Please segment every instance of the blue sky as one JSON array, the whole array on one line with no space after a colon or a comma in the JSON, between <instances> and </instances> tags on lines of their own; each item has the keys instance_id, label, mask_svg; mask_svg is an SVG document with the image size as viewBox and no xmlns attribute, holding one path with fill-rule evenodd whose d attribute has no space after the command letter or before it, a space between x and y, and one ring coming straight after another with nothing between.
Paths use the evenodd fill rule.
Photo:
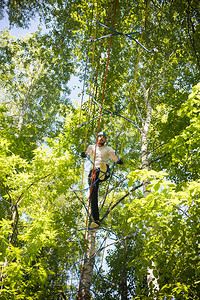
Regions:
<instances>
[{"instance_id":1,"label":"blue sky","mask_svg":"<svg viewBox=\"0 0 200 300\"><path fill-rule=\"evenodd\" d=\"M34 20L32 20L31 25L29 28L30 29L23 29L15 27L10 30L12 35L17 37L22 35L23 36L27 34L29 34L35 32L37 29L39 24L38 23L37 18L34 22ZM0 31L6 28L10 29L9 27L9 23L7 15L6 14L2 20L0 20Z\"/></svg>"},{"instance_id":2,"label":"blue sky","mask_svg":"<svg viewBox=\"0 0 200 300\"><path fill-rule=\"evenodd\" d=\"M24 36L28 34L35 33L33 32L37 31L39 25L39 21L36 17L36 20L32 20L31 23L30 27L28 29L24 29L16 27L10 28L8 18L6 14L5 17L1 20L0 21L0 31L1 31L7 28L10 30L12 36L21 37L19 36ZM70 80L68 85L71 91L70 98L73 103L77 106L78 105L79 107L81 100L81 96L79 96L79 94L82 90L83 83L81 82L79 82L78 78L74 76L72 76ZM41 23L40 26L44 32L45 31L46 31L45 25L41 26Z\"/></svg>"}]
</instances>

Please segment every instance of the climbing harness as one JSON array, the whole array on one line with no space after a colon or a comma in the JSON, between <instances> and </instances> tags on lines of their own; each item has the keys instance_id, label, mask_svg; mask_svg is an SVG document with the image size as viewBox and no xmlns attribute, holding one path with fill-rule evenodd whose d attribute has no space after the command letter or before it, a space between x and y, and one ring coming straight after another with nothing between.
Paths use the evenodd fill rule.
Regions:
<instances>
[{"instance_id":1,"label":"climbing harness","mask_svg":"<svg viewBox=\"0 0 200 300\"><path fill-rule=\"evenodd\" d=\"M118 158L118 161L114 163L112 167L107 171L105 172L101 171L103 174L96 180L87 187L82 189L78 189L74 190L74 189L72 190L76 192L79 191L79 192L88 190L93 186L97 183L96 182L100 180L100 178L109 173L113 170L119 160ZM88 159L91 163L95 169L98 169L98 167L96 167L94 163L87 154L86 155ZM120 178L116 175L112 174L112 176L117 178L117 179L121 180L121 178ZM124 184L127 187L129 194L130 192L128 185L123 182Z\"/></svg>"}]
</instances>

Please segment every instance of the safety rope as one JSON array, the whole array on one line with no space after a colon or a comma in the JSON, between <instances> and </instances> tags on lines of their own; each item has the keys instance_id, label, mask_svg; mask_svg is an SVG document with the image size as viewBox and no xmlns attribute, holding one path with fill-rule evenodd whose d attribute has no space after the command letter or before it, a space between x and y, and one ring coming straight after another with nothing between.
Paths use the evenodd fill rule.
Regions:
<instances>
[{"instance_id":1,"label":"safety rope","mask_svg":"<svg viewBox=\"0 0 200 300\"><path fill-rule=\"evenodd\" d=\"M128 104L132 101L130 100L118 110L115 112L113 112L109 111L101 106L98 102L94 100L92 96L91 95L92 100L96 103L95 104L101 108L101 110L102 110L106 111L100 115L96 116L90 120L86 123L84 122L79 125L79 127L81 127L85 125L87 125L93 121L94 120L98 118L106 115L117 116L122 118L130 122L136 127L137 127L140 132L141 133L142 133L141 130L136 123L120 114L118 113L120 112L128 106Z\"/></svg>"},{"instance_id":2,"label":"safety rope","mask_svg":"<svg viewBox=\"0 0 200 300\"><path fill-rule=\"evenodd\" d=\"M101 109L100 111L100 115L94 118L99 118L98 126L97 131L96 142L94 159L94 163L95 163L95 159L97 143L98 135L100 126L101 118L102 116L107 114L111 114L111 112L105 110L103 107L105 92L106 80L107 78L108 66L110 55L112 39L112 36L116 34L123 34L114 31L114 25L116 13L117 3L118 0L116 0L113 23L112 28L111 30L116 33L110 35L110 40L106 67L102 96L101 106L99 105ZM136 77L137 67L139 60L140 51L141 47L148 51L141 43L142 43L143 32L142 31L141 37L141 41L139 42L134 39L139 45L139 49L136 64L134 76L131 93L130 100L123 108L114 113L116 115L125 107L128 105L128 114L130 114L130 106L132 99L134 86ZM86 120L87 120L86 124L86 128L85 143L84 150L86 150L86 143L88 127L87 125L91 122L89 121L88 123L88 118L90 110L91 100L92 75L91 74L90 91L90 95L88 103L88 112ZM125 137L126 132L127 122L132 120L119 115L125 119L125 128L124 132L123 139L120 156L122 156L123 148ZM86 231L85 229L85 234L82 255L82 262L83 260L84 253L85 249ZM116 179L111 203L112 205L116 186L117 179ZM146 23L147 10L149 1L147 1L146 11L145 16L145 21ZM99 270L101 269L103 262L103 260L105 248L104 247L101 266ZM108 228L110 220L110 216L111 214L110 213L108 219L107 228ZM95 41L94 39L93 48L93 59L94 59L94 51ZM88 220L88 215L87 213L86 228L88 228L87 224ZM130 39L130 35L134 33L130 33L126 34ZM107 111L103 114L102 114L102 110ZM93 66L94 60L93 60L92 65L92 69L93 71ZM82 178L82 185L80 186L83 186L83 175ZM104 240L104 243L107 238L107 235ZM96 27L95 29L95 37L96 35ZM83 171L84 169L84 161L83 163ZM96 182L92 183L90 187ZM106 231L106 235L109 232L107 231ZM119 168L118 166L118 170L119 172ZM88 210L89 212L89 208L88 206ZM94 170L94 165L93 168ZM119 176L114 176L117 177ZM112 210L111 208L110 211ZM82 269L82 264L81 267Z\"/></svg>"},{"instance_id":3,"label":"safety rope","mask_svg":"<svg viewBox=\"0 0 200 300\"><path fill-rule=\"evenodd\" d=\"M107 76L108 67L110 55L112 40L112 35L110 38L108 53L106 67L104 81L102 97L101 106L102 107L101 110L99 118L98 126L97 130L96 141L94 155L94 165L95 163L96 153L97 145L98 135L100 126L101 116L104 100L105 88ZM116 0L114 12L113 22L112 27L113 30L114 28L115 20L117 5L118 0ZM93 165L92 176L91 184L93 184L94 178L94 167ZM91 194L93 189L92 187L90 190L89 201L88 205L90 205ZM96 24L97 26L97 23ZM89 207L88 208L89 210Z\"/></svg>"},{"instance_id":4,"label":"safety rope","mask_svg":"<svg viewBox=\"0 0 200 300\"><path fill-rule=\"evenodd\" d=\"M81 264L86 261L90 261L92 263L96 270L96 276L94 276L92 283L94 283L100 276L102 280L108 284L112 284L109 280L102 277L100 273L101 267L101 265L99 268L95 262L95 259L100 252L106 248L102 245L105 243L106 238L105 237L99 246L99 247L92 257L87 257L81 244L79 233L82 231L84 231L88 229L86 228L82 228L72 234L68 240L69 243L72 239L75 234L78 241L79 246L82 253L83 254L82 259L74 263L71 267L69 271L69 275L73 273L73 269L75 269L77 278L83 287L80 289L74 292L73 293L70 299L75 299L74 296L79 293L82 289L86 289L91 292L99 299L101 299L100 298L96 292L91 289L93 288L89 287L86 287L82 281L78 271L76 267L79 264ZM115 243L120 243L120 245L122 245L121 242L119 238L114 232L103 227L101 227L100 230L104 232L107 232L113 235L114 236L113 240L115 240L114 244ZM90 229L93 230L95 229Z\"/></svg>"},{"instance_id":5,"label":"safety rope","mask_svg":"<svg viewBox=\"0 0 200 300\"><path fill-rule=\"evenodd\" d=\"M88 46L86 57L86 61L84 77L82 91L81 103L80 107L79 122L80 123L82 115L83 97L84 99L85 87L86 75L88 62L89 52L89 48ZM78 218L77 226L77 230L78 230L80 217L81 205L81 203L79 203ZM93 13L93 5L92 7L92 13L90 27L90 34L92 29ZM83 177L84 169L84 163L83 161L82 174L81 186L83 186ZM76 250L77 240L75 243L74 259L75 261L76 254ZM85 206L85 204L82 196L82 201L81 201L84 206ZM85 148L86 146L86 138L85 140ZM88 110L88 117L89 115L89 108ZM95 43L94 45L93 49L95 47ZM78 138L79 136L79 131L78 133ZM94 49L93 52L94 54ZM89 102L88 105L89 107ZM87 209L86 210L87 212Z\"/></svg>"},{"instance_id":6,"label":"safety rope","mask_svg":"<svg viewBox=\"0 0 200 300\"><path fill-rule=\"evenodd\" d=\"M134 77L132 87L130 100L128 104L129 104L128 114L129 116L130 110L130 104L132 100L133 90L136 77L137 67L139 61L139 57L140 53L143 34L143 31L142 31L140 44L139 48L138 53L136 64L134 75ZM125 128L124 132L122 145L121 150L120 156L122 156L123 151L123 147L125 138L126 128L128 120L126 120L125 123ZM117 179L116 178L111 200L111 206L112 204L114 200L114 196L117 183ZM112 207L111 207L109 213L108 212L108 216L107 229L108 227L111 219L111 215ZM149 0L148 0L146 8L145 16L145 20L144 23L146 23L146 19L148 6ZM105 249L105 247L102 255L102 259L101 266L103 265L103 260ZM119 172L119 167L118 165L117 176ZM98 291L98 287L97 285L97 289Z\"/></svg>"},{"instance_id":7,"label":"safety rope","mask_svg":"<svg viewBox=\"0 0 200 300\"><path fill-rule=\"evenodd\" d=\"M97 130L96 141L94 155L94 165L95 163L96 154L97 144L98 136L100 125L102 111L104 100L105 88L107 76L108 67L110 55L112 40L112 35L110 38L108 53L106 67L104 81L102 97L101 106L102 107L101 110L99 117L98 127ZM117 5L118 0L116 0L114 14L113 20L112 29L114 29L115 20ZM92 185L93 185L94 177L94 171L95 169L93 164L93 166L91 184ZM90 201L93 188L90 189L89 201L88 205L90 205ZM97 26L97 23L96 24Z\"/></svg>"},{"instance_id":8,"label":"safety rope","mask_svg":"<svg viewBox=\"0 0 200 300\"><path fill-rule=\"evenodd\" d=\"M102 97L101 107L103 107L104 98L105 92L105 88L107 76L108 67L110 55L112 39L112 35L110 38L110 40L108 54L106 68L104 80L103 90ZM97 132L95 148L94 159L94 164L95 162L96 152L98 135L100 126L101 116L102 110L101 108L101 113L100 113L98 125ZM114 29L115 18L116 14L117 4L118 0L116 0L114 13L112 29ZM92 190L93 189L91 186L90 191L90 192L88 204L88 210L89 212L90 201ZM93 184L94 178L94 167L93 165L92 176L91 185ZM84 242L84 247L85 249L86 232L88 231L85 231ZM86 128L85 145L86 145L87 134L87 130ZM88 222L88 218L87 216L86 223L86 227L87 229ZM80 273L80 277L81 275L82 265L81 264ZM88 105L90 105L90 99L89 97ZM95 30L95 36L96 34L96 28ZM80 284L82 283L79 283L79 287L80 289ZM94 51L93 52L93 58L94 56ZM86 146L84 149L85 152L86 148ZM91 77L91 82L92 80L92 75ZM91 89L90 91L90 96L91 94ZM97 23L96 21L96 25L97 27ZM95 44L96 43L92 44L95 45ZM88 110L89 112L89 107ZM87 124L86 127L87 129ZM94 45L93 48L94 49ZM91 85L90 86L91 88ZM82 177L83 179L83 176Z\"/></svg>"},{"instance_id":9,"label":"safety rope","mask_svg":"<svg viewBox=\"0 0 200 300\"><path fill-rule=\"evenodd\" d=\"M92 62L91 71L90 82L90 86L89 95L91 95L92 86L93 70L94 64L95 48L95 44L94 42L93 47ZM91 101L89 97L87 113L86 120L90 119L89 118ZM83 187L84 176L84 172L85 164L84 166L84 161L83 159L82 174L81 187ZM88 127L86 124L86 129L84 145L84 152L86 149L86 145L88 129ZM85 244L86 240L87 230L85 230L83 247L85 250ZM98 2L97 0L96 17L96 22L98 18ZM80 204L79 209L78 222L77 226L77 230L78 230L80 214ZM87 229L88 219L88 215L87 213L86 222L86 227ZM96 38L97 25L95 27L95 35L94 35ZM89 211L89 207L88 205L88 210L84 204L86 211L90 212ZM80 270L80 275L82 270L82 265L81 263ZM93 2L93 7L95 4L95 0ZM76 252L75 250L75 254L76 256ZM79 282L79 286L80 288L80 284ZM77 241L76 242L77 244Z\"/></svg>"},{"instance_id":10,"label":"safety rope","mask_svg":"<svg viewBox=\"0 0 200 300\"><path fill-rule=\"evenodd\" d=\"M103 107L104 98L105 92L106 79L107 79L108 66L110 57L111 46L112 42L112 35L110 38L109 47L107 59L106 68L104 82L103 89L102 98L101 107ZM114 14L112 28L113 30L114 28L116 13L117 6L118 0L116 0ZM100 126L101 117L100 115L99 120L97 132L97 136L98 138L98 134ZM100 114L101 116L102 110L101 108Z\"/></svg>"},{"instance_id":11,"label":"safety rope","mask_svg":"<svg viewBox=\"0 0 200 300\"><path fill-rule=\"evenodd\" d=\"M115 33L111 34L109 34L96 39L92 39L89 41L94 42L95 42L105 38L108 37L120 35L125 36L132 40L134 40L138 45L139 43L139 46L143 48L146 52L151 53L155 50L154 48L151 50L149 50L143 45L139 41L132 37L133 34L141 33L142 31L142 29L138 30L134 32L129 33L125 33L114 30L103 24L99 22L98 23L98 24L111 31Z\"/></svg>"},{"instance_id":12,"label":"safety rope","mask_svg":"<svg viewBox=\"0 0 200 300\"><path fill-rule=\"evenodd\" d=\"M130 105L133 98L133 91L135 83L137 71L137 67L139 62L140 53L141 49L141 46L139 46L137 58L136 63L134 74L133 82L132 85L130 99L128 107L128 116L130 113ZM128 120L126 120L125 123L125 127L123 136L123 140L122 143L120 156L122 156L124 144L126 132L126 129ZM147 0L147 2L145 14L144 21L144 25L146 24L147 12L148 10L149 0ZM114 195L116 187L117 181L115 181L115 184L112 195L112 202L110 203L113 203ZM141 44L142 42L143 36L143 32L142 30L140 41ZM117 173L118 175L119 169L119 165L118 168ZM110 209L110 213L112 210L112 206Z\"/></svg>"}]
</instances>

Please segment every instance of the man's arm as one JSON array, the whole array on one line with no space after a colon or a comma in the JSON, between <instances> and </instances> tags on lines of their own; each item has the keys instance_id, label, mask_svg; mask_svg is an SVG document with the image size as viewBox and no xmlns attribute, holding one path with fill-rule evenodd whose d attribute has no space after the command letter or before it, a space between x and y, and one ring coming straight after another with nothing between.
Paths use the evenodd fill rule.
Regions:
<instances>
[{"instance_id":1,"label":"man's arm","mask_svg":"<svg viewBox=\"0 0 200 300\"><path fill-rule=\"evenodd\" d=\"M88 147L86 151L86 153L90 156L93 152L92 146L91 145L89 146Z\"/></svg>"},{"instance_id":2,"label":"man's arm","mask_svg":"<svg viewBox=\"0 0 200 300\"><path fill-rule=\"evenodd\" d=\"M123 161L120 157L118 161L118 158L114 153L112 150L109 154L112 160L116 163L117 161L117 164L123 164Z\"/></svg>"},{"instance_id":3,"label":"man's arm","mask_svg":"<svg viewBox=\"0 0 200 300\"><path fill-rule=\"evenodd\" d=\"M118 157L115 155L113 151L109 153L110 156L113 161L116 162L118 161Z\"/></svg>"},{"instance_id":4,"label":"man's arm","mask_svg":"<svg viewBox=\"0 0 200 300\"><path fill-rule=\"evenodd\" d=\"M87 150L81 153L82 158L85 158L87 156L86 153L90 156L92 154L93 150L92 151L92 146L90 146L92 145L88 146Z\"/></svg>"}]
</instances>

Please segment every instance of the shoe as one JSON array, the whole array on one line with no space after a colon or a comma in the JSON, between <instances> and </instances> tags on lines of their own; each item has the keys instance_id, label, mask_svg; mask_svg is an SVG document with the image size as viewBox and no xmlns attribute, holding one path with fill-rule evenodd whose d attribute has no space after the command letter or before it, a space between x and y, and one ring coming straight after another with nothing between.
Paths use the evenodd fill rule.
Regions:
<instances>
[{"instance_id":1,"label":"shoe","mask_svg":"<svg viewBox=\"0 0 200 300\"><path fill-rule=\"evenodd\" d=\"M92 228L98 228L100 226L100 222L98 221L94 221L96 222L92 222L90 226Z\"/></svg>"},{"instance_id":2,"label":"shoe","mask_svg":"<svg viewBox=\"0 0 200 300\"><path fill-rule=\"evenodd\" d=\"M101 163L100 166L99 179L100 181L104 180L107 172L107 167L105 163Z\"/></svg>"}]
</instances>

